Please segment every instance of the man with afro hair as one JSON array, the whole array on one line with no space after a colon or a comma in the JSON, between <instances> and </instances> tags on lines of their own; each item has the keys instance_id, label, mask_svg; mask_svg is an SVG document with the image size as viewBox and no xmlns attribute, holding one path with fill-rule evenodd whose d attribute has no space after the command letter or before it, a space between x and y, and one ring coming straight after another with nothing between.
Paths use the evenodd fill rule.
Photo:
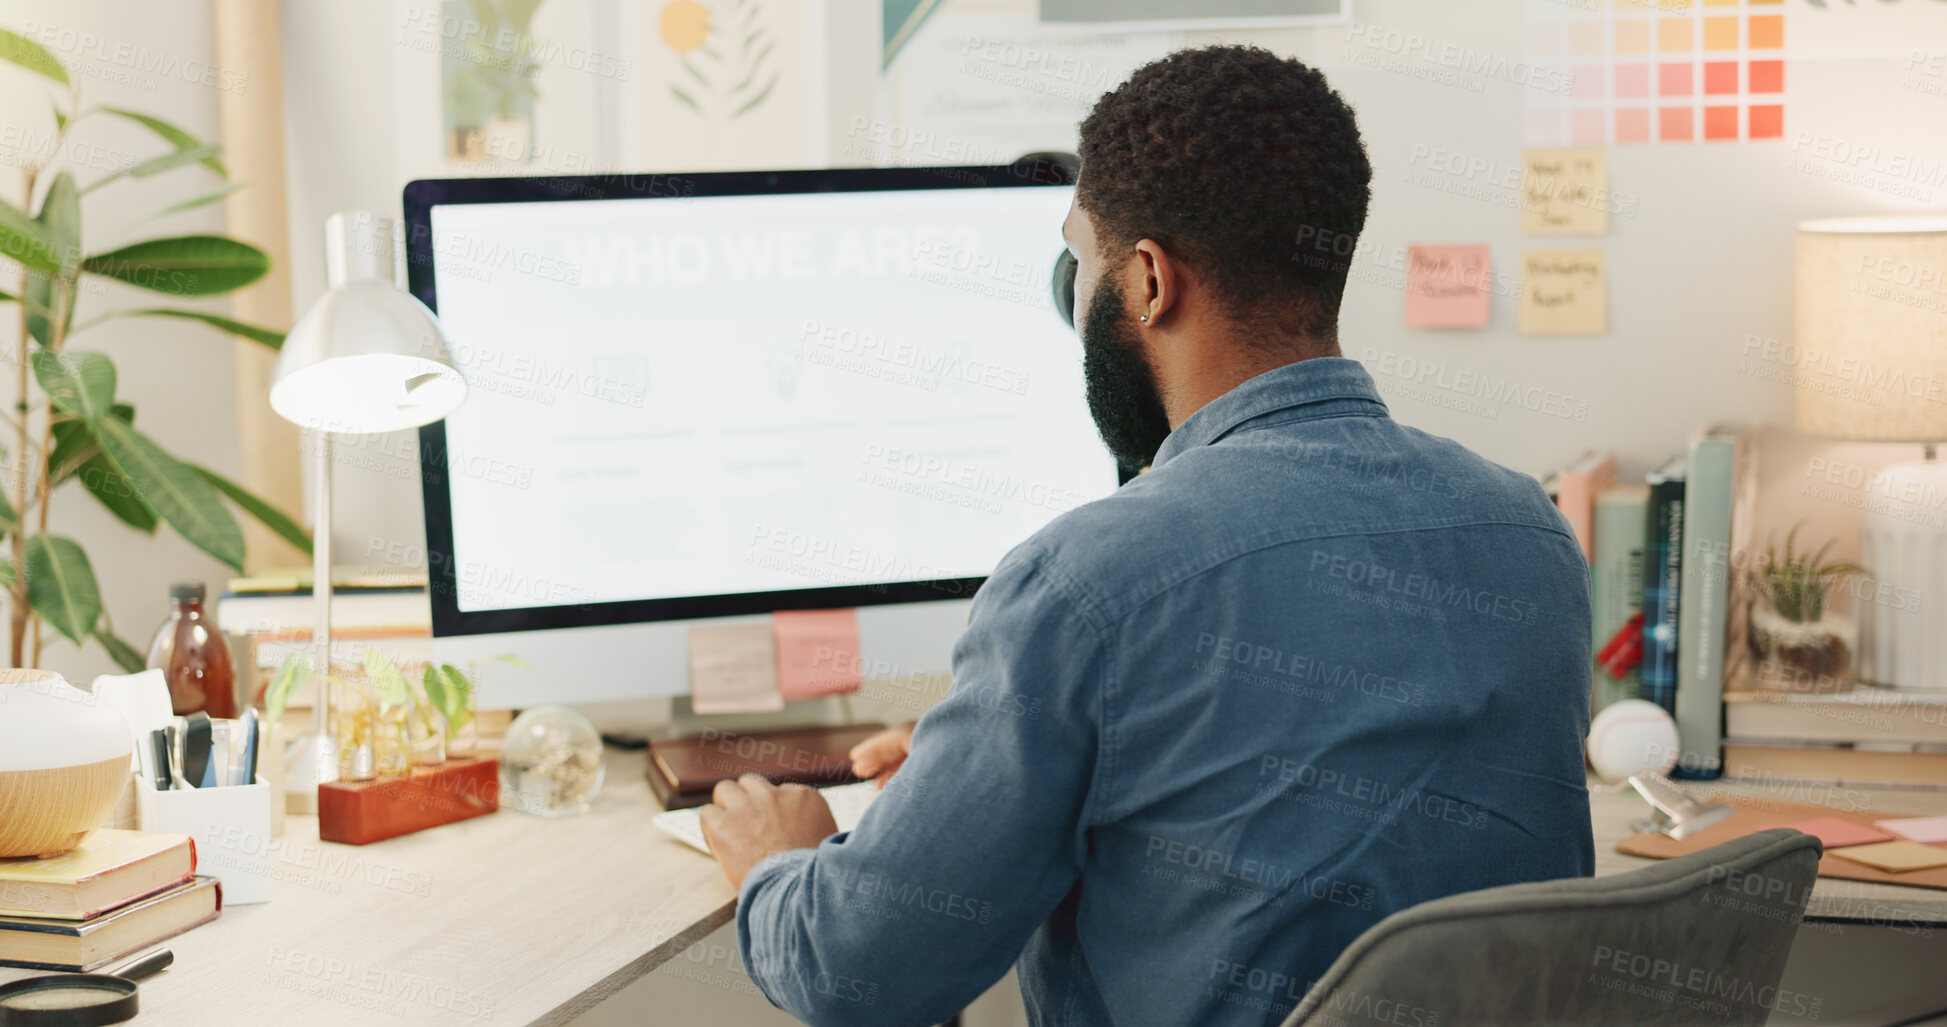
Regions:
<instances>
[{"instance_id":1,"label":"man with afro hair","mask_svg":"<svg viewBox=\"0 0 1947 1027\"><path fill-rule=\"evenodd\" d=\"M1088 403L1109 450L1138 476L1109 497L1066 513L1006 556L976 596L947 697L916 724L860 745L853 769L885 786L857 829L840 835L815 791L748 778L719 786L704 829L739 894L738 937L749 976L779 1006L813 1024L926 1024L944 1021L1016 965L1030 1020L1038 1025L1277 1024L1354 938L1391 912L1460 891L1592 873L1593 850L1582 760L1591 666L1587 568L1575 537L1534 480L1392 419L1363 366L1340 355L1337 319L1354 247L1366 217L1371 171L1351 109L1313 68L1258 48L1222 46L1178 52L1141 69L1098 102L1081 127L1076 201L1065 220ZM1359 1021L1431 1024L1440 1014L1364 995Z\"/></svg>"}]
</instances>

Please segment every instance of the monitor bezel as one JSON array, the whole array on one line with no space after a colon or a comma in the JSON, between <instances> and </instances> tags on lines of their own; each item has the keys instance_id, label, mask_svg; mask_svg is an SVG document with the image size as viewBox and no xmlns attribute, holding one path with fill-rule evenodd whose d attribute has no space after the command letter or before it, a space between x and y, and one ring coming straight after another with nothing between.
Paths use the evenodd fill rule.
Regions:
<instances>
[{"instance_id":1,"label":"monitor bezel","mask_svg":"<svg viewBox=\"0 0 1947 1027\"><path fill-rule=\"evenodd\" d=\"M414 180L403 191L404 235L408 289L437 314L430 218L435 206L496 203L575 202L638 198L681 200L700 197L1007 187L1040 188L1073 186L1075 166L1067 155L1035 154L1008 165L589 175ZM777 611L847 608L970 598L985 580L985 576L754 592L466 611L459 608L450 491L442 459L446 450L443 420L420 428L418 457L424 505L428 583L434 637L633 624L757 614Z\"/></svg>"}]
</instances>

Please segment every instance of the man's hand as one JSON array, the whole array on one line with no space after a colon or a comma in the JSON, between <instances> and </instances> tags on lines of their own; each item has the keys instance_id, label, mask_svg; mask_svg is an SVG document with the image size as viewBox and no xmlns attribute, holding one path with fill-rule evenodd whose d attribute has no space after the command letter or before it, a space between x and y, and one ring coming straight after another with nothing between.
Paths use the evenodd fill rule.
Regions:
<instances>
[{"instance_id":1,"label":"man's hand","mask_svg":"<svg viewBox=\"0 0 1947 1027\"><path fill-rule=\"evenodd\" d=\"M758 774L745 774L735 781L719 781L713 792L713 802L698 812L704 837L734 888L738 888L749 871L767 856L794 849L813 848L838 830L827 802L816 790L801 784L774 785Z\"/></svg>"},{"instance_id":2,"label":"man's hand","mask_svg":"<svg viewBox=\"0 0 1947 1027\"><path fill-rule=\"evenodd\" d=\"M915 724L910 722L902 726L890 728L873 735L856 745L849 752L854 776L873 779L882 790L911 752L911 742Z\"/></svg>"}]
</instances>

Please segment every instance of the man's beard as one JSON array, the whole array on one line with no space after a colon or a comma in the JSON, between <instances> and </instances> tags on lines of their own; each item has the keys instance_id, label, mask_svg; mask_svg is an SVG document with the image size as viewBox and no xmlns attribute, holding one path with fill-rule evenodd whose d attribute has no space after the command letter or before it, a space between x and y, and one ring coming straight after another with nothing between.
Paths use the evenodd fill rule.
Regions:
<instances>
[{"instance_id":1,"label":"man's beard","mask_svg":"<svg viewBox=\"0 0 1947 1027\"><path fill-rule=\"evenodd\" d=\"M1107 279L1098 283L1082 326L1083 366L1088 407L1104 443L1120 465L1132 472L1149 465L1171 430L1155 375L1143 352L1141 339L1126 309L1120 288Z\"/></svg>"}]
</instances>

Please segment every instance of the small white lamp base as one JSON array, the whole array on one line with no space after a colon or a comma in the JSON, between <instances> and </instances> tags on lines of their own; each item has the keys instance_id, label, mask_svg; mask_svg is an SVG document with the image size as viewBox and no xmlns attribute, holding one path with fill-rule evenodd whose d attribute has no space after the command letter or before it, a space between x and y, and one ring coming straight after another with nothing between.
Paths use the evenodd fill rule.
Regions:
<instances>
[{"instance_id":1,"label":"small white lamp base","mask_svg":"<svg viewBox=\"0 0 1947 1027\"><path fill-rule=\"evenodd\" d=\"M1848 585L1859 615L1859 675L1862 680L1886 687L1929 692L1947 691L1947 462L1932 460L1887 466L1866 490L1867 503L1861 517L1861 561L1868 573Z\"/></svg>"}]
</instances>

